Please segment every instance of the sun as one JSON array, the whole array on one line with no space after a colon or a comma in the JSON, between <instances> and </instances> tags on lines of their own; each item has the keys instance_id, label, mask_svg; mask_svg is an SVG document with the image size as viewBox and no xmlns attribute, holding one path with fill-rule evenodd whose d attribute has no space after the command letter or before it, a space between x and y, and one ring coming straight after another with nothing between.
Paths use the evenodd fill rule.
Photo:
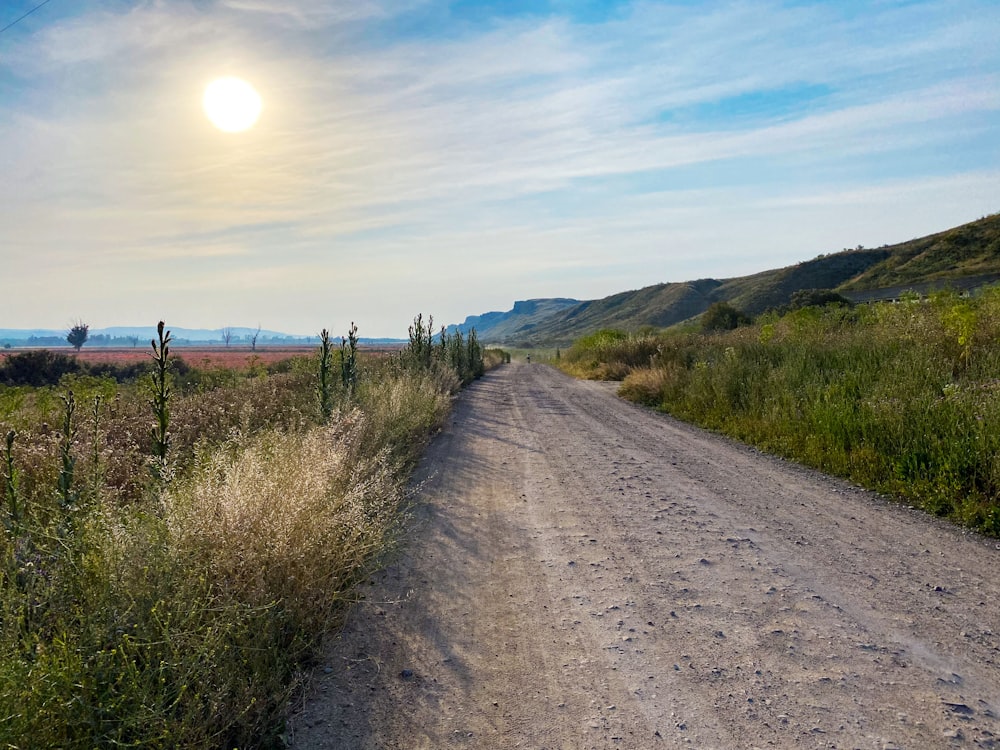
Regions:
<instances>
[{"instance_id":1,"label":"sun","mask_svg":"<svg viewBox=\"0 0 1000 750\"><path fill-rule=\"evenodd\" d=\"M202 101L204 110L209 120L219 129L226 132L240 132L251 128L258 120L262 107L261 97L251 85L242 79L234 77L222 77L211 82L205 89Z\"/></svg>"}]
</instances>

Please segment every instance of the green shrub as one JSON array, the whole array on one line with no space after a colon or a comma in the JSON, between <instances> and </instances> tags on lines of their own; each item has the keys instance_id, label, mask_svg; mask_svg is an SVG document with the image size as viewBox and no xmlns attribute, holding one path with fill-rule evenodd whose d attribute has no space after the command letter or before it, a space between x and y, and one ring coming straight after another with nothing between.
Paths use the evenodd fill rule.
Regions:
<instances>
[{"instance_id":1,"label":"green shrub","mask_svg":"<svg viewBox=\"0 0 1000 750\"><path fill-rule=\"evenodd\" d=\"M830 304L841 305L847 307L852 307L854 303L850 300L842 295L830 289L805 289L794 292L791 297L789 307L794 310L812 306L822 307Z\"/></svg>"},{"instance_id":2,"label":"green shrub","mask_svg":"<svg viewBox=\"0 0 1000 750\"><path fill-rule=\"evenodd\" d=\"M631 334L612 329L603 329L580 339L563 355L555 361L563 369L578 375L603 380L622 380L632 368L647 367L661 354L660 339L653 333Z\"/></svg>"},{"instance_id":3,"label":"green shrub","mask_svg":"<svg viewBox=\"0 0 1000 750\"><path fill-rule=\"evenodd\" d=\"M0 383L12 386L29 386L38 387L57 384L62 377L68 374L81 372L83 368L74 357L42 349L15 354L4 358L0 365Z\"/></svg>"},{"instance_id":4,"label":"green shrub","mask_svg":"<svg viewBox=\"0 0 1000 750\"><path fill-rule=\"evenodd\" d=\"M701 327L703 331L712 332L731 330L750 322L749 317L726 302L715 302L701 315Z\"/></svg>"}]
</instances>

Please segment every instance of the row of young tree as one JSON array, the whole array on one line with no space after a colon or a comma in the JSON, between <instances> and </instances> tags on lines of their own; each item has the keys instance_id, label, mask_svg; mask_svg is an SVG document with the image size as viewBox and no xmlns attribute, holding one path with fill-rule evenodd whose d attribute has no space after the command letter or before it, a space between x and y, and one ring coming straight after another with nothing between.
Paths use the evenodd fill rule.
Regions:
<instances>
[{"instance_id":1,"label":"row of young tree","mask_svg":"<svg viewBox=\"0 0 1000 750\"><path fill-rule=\"evenodd\" d=\"M431 370L435 367L446 366L454 370L463 385L482 376L485 371L484 349L480 343L475 328L471 329L465 337L459 329L450 335L443 325L437 335L433 334L433 316L428 316L426 324L421 313L409 328L409 343L401 355L402 361L409 367L418 369Z\"/></svg>"}]
</instances>

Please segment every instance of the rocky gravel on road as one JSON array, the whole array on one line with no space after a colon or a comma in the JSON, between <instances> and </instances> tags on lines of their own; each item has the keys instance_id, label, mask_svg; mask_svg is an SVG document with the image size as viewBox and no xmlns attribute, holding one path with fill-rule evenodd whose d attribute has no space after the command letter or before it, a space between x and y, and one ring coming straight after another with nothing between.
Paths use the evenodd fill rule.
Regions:
<instances>
[{"instance_id":1,"label":"rocky gravel on road","mask_svg":"<svg viewBox=\"0 0 1000 750\"><path fill-rule=\"evenodd\" d=\"M485 748L581 749L614 748L1000 748L1000 550L995 543L850 485L622 401L607 384L576 381L546 366L517 363L493 371L461 395L446 427L433 442L418 472L419 489L403 550L370 587L327 654L327 666L289 724L290 745L298 750Z\"/></svg>"}]
</instances>

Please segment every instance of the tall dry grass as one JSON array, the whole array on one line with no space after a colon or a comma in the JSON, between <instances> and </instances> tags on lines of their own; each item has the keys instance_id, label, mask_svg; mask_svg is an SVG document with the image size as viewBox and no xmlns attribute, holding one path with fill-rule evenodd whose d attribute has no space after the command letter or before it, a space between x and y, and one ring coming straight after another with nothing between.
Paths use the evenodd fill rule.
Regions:
<instances>
[{"instance_id":1,"label":"tall dry grass","mask_svg":"<svg viewBox=\"0 0 1000 750\"><path fill-rule=\"evenodd\" d=\"M621 380L633 369L639 367L648 367L661 351L662 343L657 335L649 333L627 333L611 329L604 329L579 339L559 360L559 366L564 370L578 377L600 380Z\"/></svg>"},{"instance_id":2,"label":"tall dry grass","mask_svg":"<svg viewBox=\"0 0 1000 750\"><path fill-rule=\"evenodd\" d=\"M320 418L314 383L298 374L251 378L178 398L173 405L173 479L165 484L149 482L142 392L115 391L101 420L80 426L71 449L78 458L74 489L97 483L71 511L61 510L58 496L60 435L31 426L58 416L58 401L40 392L13 395L8 413L20 432L13 446L18 501L27 511L20 525L6 524L0 554L0 746L14 748L244 748L280 746L285 703L324 636L339 623L355 587L391 548L404 514L407 476L428 436L445 418L452 382L443 374L409 374L375 362L363 374L351 400L343 399L327 424Z\"/></svg>"}]
</instances>

